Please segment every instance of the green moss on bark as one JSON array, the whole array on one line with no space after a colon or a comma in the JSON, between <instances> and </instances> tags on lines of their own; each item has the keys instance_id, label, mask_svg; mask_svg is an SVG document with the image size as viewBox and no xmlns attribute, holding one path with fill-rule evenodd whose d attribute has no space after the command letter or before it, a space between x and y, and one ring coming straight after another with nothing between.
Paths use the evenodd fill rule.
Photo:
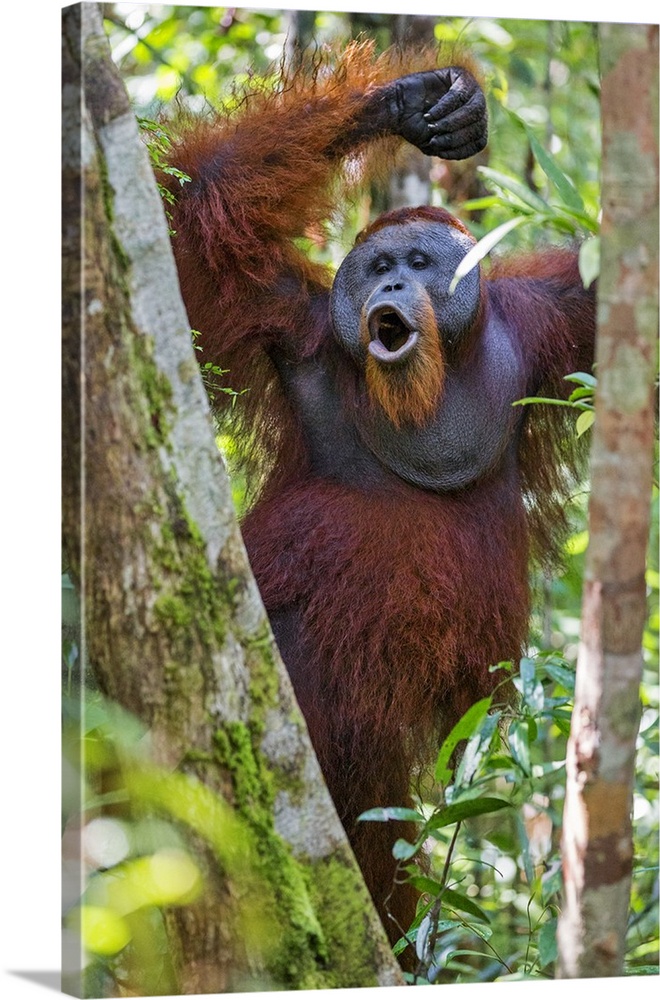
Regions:
<instances>
[{"instance_id":1,"label":"green moss on bark","mask_svg":"<svg viewBox=\"0 0 660 1000\"><path fill-rule=\"evenodd\" d=\"M169 438L176 413L173 401L172 387L168 378L158 367L153 358L153 341L145 335L137 335L131 340L133 369L137 372L146 400L149 412L149 420L145 426L145 444L151 448L164 447L171 450Z\"/></svg>"},{"instance_id":2,"label":"green moss on bark","mask_svg":"<svg viewBox=\"0 0 660 1000\"><path fill-rule=\"evenodd\" d=\"M261 631L258 635L247 640L245 644L250 663L250 676L249 693L253 717L257 721L263 723L266 712L277 705L278 701L279 688L277 668L274 652L274 640L267 622L265 618Z\"/></svg>"},{"instance_id":3,"label":"green moss on bark","mask_svg":"<svg viewBox=\"0 0 660 1000\"><path fill-rule=\"evenodd\" d=\"M170 635L181 630L186 631L190 628L192 620L192 612L188 603L172 595L165 594L158 597L154 603L153 610L155 615L164 626Z\"/></svg>"},{"instance_id":4,"label":"green moss on bark","mask_svg":"<svg viewBox=\"0 0 660 1000\"><path fill-rule=\"evenodd\" d=\"M374 905L347 851L345 859L336 854L317 861L309 869L309 887L311 902L315 912L322 914L323 929L329 953L339 958L325 976L325 988L349 988L357 986L379 986L375 970L379 966L372 938L368 915ZM362 901L362 923L356 922L355 913ZM369 954L370 947L375 954Z\"/></svg>"},{"instance_id":5,"label":"green moss on bark","mask_svg":"<svg viewBox=\"0 0 660 1000\"><path fill-rule=\"evenodd\" d=\"M226 638L227 602L208 564L205 546L199 530L187 512L173 482L167 483L167 519L160 525L160 536L153 550L153 564L159 571L158 589L160 593L153 605L153 613L172 641L184 662L196 645L206 649L222 647Z\"/></svg>"},{"instance_id":6,"label":"green moss on bark","mask_svg":"<svg viewBox=\"0 0 660 1000\"><path fill-rule=\"evenodd\" d=\"M305 989L321 988L328 985L326 968L328 953L323 932L310 898L302 867L276 832L274 826L274 808L275 786L273 776L265 764L259 746L261 724L252 727L239 722L233 722L216 731L214 739L219 761L232 775L236 811L249 823L255 834L262 875L271 887L282 928L281 942L271 960L270 972L282 985Z\"/></svg>"}]
</instances>

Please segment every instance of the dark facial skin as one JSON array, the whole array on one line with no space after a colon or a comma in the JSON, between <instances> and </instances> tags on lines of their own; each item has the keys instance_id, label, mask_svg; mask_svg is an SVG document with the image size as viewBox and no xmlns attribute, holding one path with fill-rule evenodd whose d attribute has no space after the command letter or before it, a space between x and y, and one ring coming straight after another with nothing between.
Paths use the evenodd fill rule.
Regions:
<instances>
[{"instance_id":1,"label":"dark facial skin","mask_svg":"<svg viewBox=\"0 0 660 1000\"><path fill-rule=\"evenodd\" d=\"M364 361L367 350L383 364L396 363L411 355L416 346L414 334L419 332L424 302L430 301L445 352L449 354L471 327L477 314L480 300L480 277L478 267L463 279L451 297L447 292L458 265L473 244L472 238L453 226L423 221L412 221L402 225L389 226L374 233L350 252L337 272L331 296L331 313L335 335L344 348L358 361ZM361 334L361 315L366 307L369 329L369 344Z\"/></svg>"},{"instance_id":2,"label":"dark facial skin","mask_svg":"<svg viewBox=\"0 0 660 1000\"><path fill-rule=\"evenodd\" d=\"M332 291L331 312L336 340L361 365L366 365L369 354L381 368L383 378L405 379L408 371L414 393L414 359L425 337L438 336L446 367L446 378L436 406L422 426L395 426L378 404L361 409L355 420L359 439L380 462L405 480L423 488L441 491L463 488L497 467L515 438L522 411L511 408L512 401L524 395L526 387L524 371L518 351L505 325L484 307L480 316L482 289L478 267L461 280L453 296L447 291L458 264L473 244L470 237L449 224L421 221L413 221L379 230L351 251L338 271ZM434 313L435 331L419 321L428 302ZM463 361L459 349L468 335L473 342Z\"/></svg>"}]
</instances>

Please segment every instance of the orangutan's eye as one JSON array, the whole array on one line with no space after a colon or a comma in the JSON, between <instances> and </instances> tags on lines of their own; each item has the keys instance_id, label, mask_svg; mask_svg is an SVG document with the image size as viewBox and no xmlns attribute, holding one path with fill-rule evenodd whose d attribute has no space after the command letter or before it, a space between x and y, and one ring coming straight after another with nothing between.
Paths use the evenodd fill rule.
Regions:
<instances>
[{"instance_id":1,"label":"orangutan's eye","mask_svg":"<svg viewBox=\"0 0 660 1000\"><path fill-rule=\"evenodd\" d=\"M373 269L376 274L384 274L388 272L391 268L391 264L389 260L381 257L376 260L373 266Z\"/></svg>"}]
</instances>

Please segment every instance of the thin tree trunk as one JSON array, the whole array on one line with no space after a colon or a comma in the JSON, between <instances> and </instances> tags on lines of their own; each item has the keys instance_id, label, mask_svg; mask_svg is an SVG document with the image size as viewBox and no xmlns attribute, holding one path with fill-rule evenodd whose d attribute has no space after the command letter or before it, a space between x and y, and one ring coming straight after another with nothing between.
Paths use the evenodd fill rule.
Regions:
<instances>
[{"instance_id":1,"label":"thin tree trunk","mask_svg":"<svg viewBox=\"0 0 660 1000\"><path fill-rule=\"evenodd\" d=\"M590 508L590 538L584 587L582 630L576 682L576 697L567 761L567 786L563 832L564 902L558 928L558 978L621 976L629 909L633 848L631 817L636 742L640 712L639 690L643 667L641 640L646 613L645 560L649 526L654 444L654 383L658 321L658 27L651 25L600 25L602 71L603 189L602 262L598 299L597 398L592 457L592 492Z\"/></svg>"},{"instance_id":2,"label":"thin tree trunk","mask_svg":"<svg viewBox=\"0 0 660 1000\"><path fill-rule=\"evenodd\" d=\"M104 693L149 725L155 760L163 768L193 773L243 824L259 856L257 869L249 874L210 862L205 895L169 920L178 987L182 993L262 988L319 988L401 984L402 980L326 789L284 667L281 663L238 530L180 295L162 206L126 92L111 60L98 4L67 7L63 17L64 318L63 409L64 459L63 533L69 568L82 597L84 655ZM267 948L242 938L239 917L246 896L277 931Z\"/></svg>"}]
</instances>

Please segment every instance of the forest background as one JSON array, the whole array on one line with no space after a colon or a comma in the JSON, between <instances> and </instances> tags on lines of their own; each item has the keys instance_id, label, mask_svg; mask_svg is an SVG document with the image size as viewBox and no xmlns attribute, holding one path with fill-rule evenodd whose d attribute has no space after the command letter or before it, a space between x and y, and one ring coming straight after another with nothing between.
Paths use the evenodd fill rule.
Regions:
<instances>
[{"instance_id":1,"label":"forest background","mask_svg":"<svg viewBox=\"0 0 660 1000\"><path fill-rule=\"evenodd\" d=\"M47 386L59 364L56 332L57 286L48 280L43 295L45 315L30 303L30 323L25 323L25 305L8 324L17 356L11 356L5 370L13 376L25 366L25 343L38 346L29 362L39 388L39 400L32 399L36 392L22 390L27 407L20 434L12 434L13 451L10 456L12 490L7 490L8 522L19 537L19 559L10 554L12 596L6 620L13 623L10 638L8 713L21 721L5 733L7 772L11 783L8 799L13 805L9 845L3 852L8 874L19 873L19 890L10 893L12 925L34 931L19 942L9 933L7 956L12 968L55 968L58 962L57 937L52 933L54 904L48 893L46 871L57 873L59 845L56 760L52 751L59 743L57 712L51 710L59 701L59 677L56 665L59 627L58 595L45 571L59 565L56 461L58 452L57 422L45 417L41 396L45 394L48 413L56 413L59 405ZM45 202L57 207L57 185L49 182L49 149L58 148L57 119L50 117L45 92L52 88L48 77L57 67L39 74L38 98L17 100L21 128L36 140L36 151L25 153L22 144L20 170L14 159L9 164L10 179L25 189L24 168L32 164L37 177L27 182L33 195L19 222L8 229L40 283L51 272L58 253L47 236L44 240L38 224ZM563 649L572 644L578 606L576 599L581 557L579 537L573 544L573 567L562 580L556 606ZM29 6L36 18L19 33L26 43L22 55L23 81L28 64L34 73L35 55L27 59L26 48L34 46L30 32L50 34L50 44L57 46L60 4L49 4L45 15L37 4ZM587 200L593 199L593 179L586 170L593 162L588 156L569 159L562 165ZM593 112L574 110L572 125L593 140ZM483 37L484 52L496 53L497 22L493 22L493 38ZM11 982L13 996L33 995L21 990L32 988L29 980ZM505 146L497 149L516 174L525 164L516 164ZM6 397L13 419L3 421L4 428L17 426L13 397ZM651 656L657 649L657 633L648 632L646 645ZM25 880L33 881L38 870L37 891L24 892ZM646 829L647 845L657 843L657 831ZM647 726L647 762L654 756ZM48 939L56 946L38 954ZM499 13L507 4L488 5ZM652 777L651 763L641 776ZM48 65L37 55L36 64L40 67ZM378 4L378 11L386 12L388 4ZM655 694L648 688L647 696L651 704ZM480 13L474 3L469 13ZM580 10L572 4L571 17ZM25 465L34 467L26 476ZM562 13L556 4L552 13Z\"/></svg>"}]
</instances>

